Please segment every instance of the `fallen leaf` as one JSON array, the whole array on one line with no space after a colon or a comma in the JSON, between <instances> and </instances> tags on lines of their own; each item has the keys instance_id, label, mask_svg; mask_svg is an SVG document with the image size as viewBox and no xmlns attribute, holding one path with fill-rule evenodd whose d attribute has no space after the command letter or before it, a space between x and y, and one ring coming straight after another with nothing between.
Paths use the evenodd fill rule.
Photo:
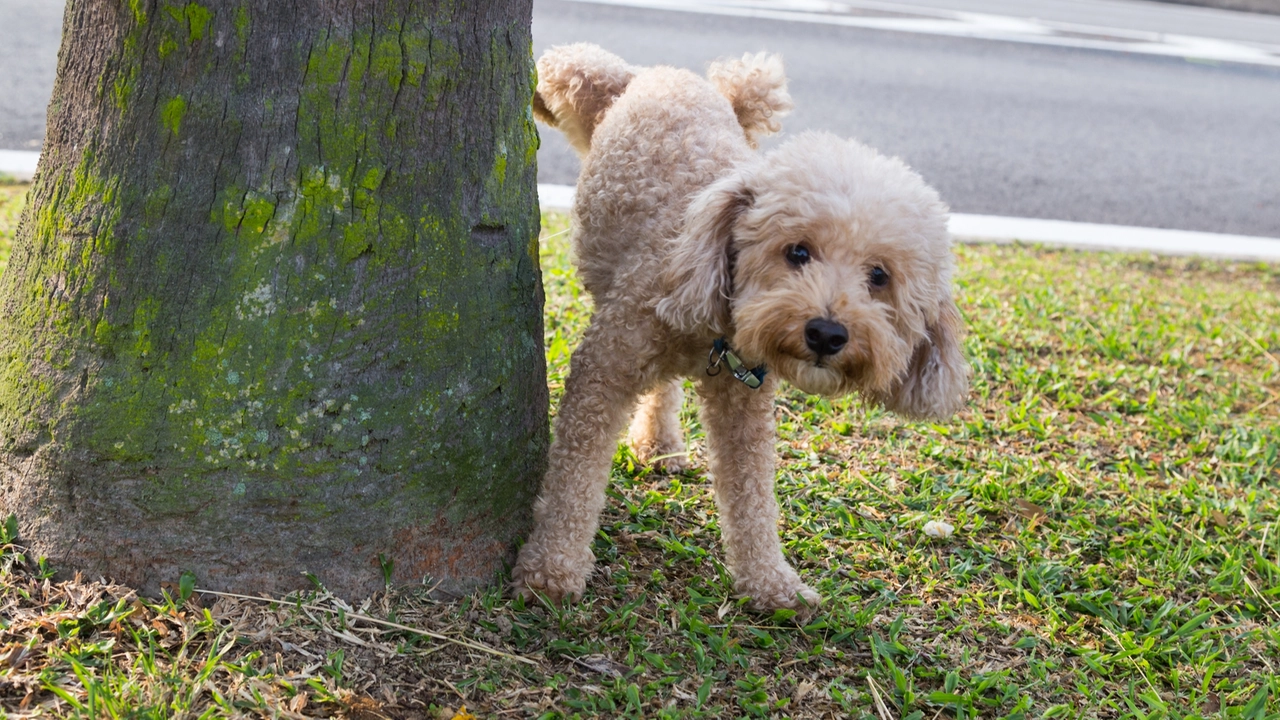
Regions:
<instances>
[{"instance_id":1,"label":"fallen leaf","mask_svg":"<svg viewBox=\"0 0 1280 720\"><path fill-rule=\"evenodd\" d=\"M923 526L922 530L926 536L937 539L946 539L951 537L954 533L955 527L945 521L933 520L928 522Z\"/></svg>"},{"instance_id":2,"label":"fallen leaf","mask_svg":"<svg viewBox=\"0 0 1280 720\"><path fill-rule=\"evenodd\" d=\"M8 655L7 662L11 668L18 669L25 663L29 653L29 648L23 645L20 645L13 648Z\"/></svg>"},{"instance_id":3,"label":"fallen leaf","mask_svg":"<svg viewBox=\"0 0 1280 720\"><path fill-rule=\"evenodd\" d=\"M1017 509L1018 514L1028 519L1034 519L1046 516L1046 511L1040 506L1024 499L1018 498L1013 501Z\"/></svg>"},{"instance_id":4,"label":"fallen leaf","mask_svg":"<svg viewBox=\"0 0 1280 720\"><path fill-rule=\"evenodd\" d=\"M885 514L870 506L865 504L860 504L857 508L857 513L864 518L875 520L881 520L885 518Z\"/></svg>"},{"instance_id":5,"label":"fallen leaf","mask_svg":"<svg viewBox=\"0 0 1280 720\"><path fill-rule=\"evenodd\" d=\"M593 654L574 659L574 663L593 672L606 675L612 677L621 677L624 673L628 672L631 668L616 662L605 656L600 654Z\"/></svg>"},{"instance_id":6,"label":"fallen leaf","mask_svg":"<svg viewBox=\"0 0 1280 720\"><path fill-rule=\"evenodd\" d=\"M673 693L678 699L686 701L694 701L697 699L695 695L684 690L677 685L672 685L671 688Z\"/></svg>"},{"instance_id":7,"label":"fallen leaf","mask_svg":"<svg viewBox=\"0 0 1280 720\"><path fill-rule=\"evenodd\" d=\"M346 693L339 699L349 720L383 720L388 717L381 712L381 704L373 698L353 693ZM466 714L465 705L458 715L454 715L454 720L472 718L473 716Z\"/></svg>"},{"instance_id":8,"label":"fallen leaf","mask_svg":"<svg viewBox=\"0 0 1280 720\"><path fill-rule=\"evenodd\" d=\"M732 611L734 607L734 604L726 601L717 609L717 619L723 620L726 614Z\"/></svg>"},{"instance_id":9,"label":"fallen leaf","mask_svg":"<svg viewBox=\"0 0 1280 720\"><path fill-rule=\"evenodd\" d=\"M798 684L793 692L792 697L793 702L800 703L804 697L816 687L815 684L807 680L803 680Z\"/></svg>"}]
</instances>

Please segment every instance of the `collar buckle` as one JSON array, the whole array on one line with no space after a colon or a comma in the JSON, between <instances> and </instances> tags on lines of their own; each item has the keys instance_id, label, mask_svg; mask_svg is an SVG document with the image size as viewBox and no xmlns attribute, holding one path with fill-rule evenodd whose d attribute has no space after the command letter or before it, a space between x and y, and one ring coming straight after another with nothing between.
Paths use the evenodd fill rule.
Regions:
<instances>
[{"instance_id":1,"label":"collar buckle","mask_svg":"<svg viewBox=\"0 0 1280 720\"><path fill-rule=\"evenodd\" d=\"M717 376L722 369L722 361L728 365L731 372L735 378L755 390L762 385L767 372L767 367L763 363L753 368L747 368L745 364L729 347L726 339L722 337L715 340L708 357L708 365L706 371L709 376Z\"/></svg>"}]
</instances>

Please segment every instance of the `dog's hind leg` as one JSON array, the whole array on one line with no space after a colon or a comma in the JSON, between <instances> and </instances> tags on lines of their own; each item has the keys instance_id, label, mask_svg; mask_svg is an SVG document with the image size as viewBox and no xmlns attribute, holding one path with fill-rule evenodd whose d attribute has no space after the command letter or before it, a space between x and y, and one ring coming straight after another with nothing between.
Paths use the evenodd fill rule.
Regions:
<instances>
[{"instance_id":1,"label":"dog's hind leg","mask_svg":"<svg viewBox=\"0 0 1280 720\"><path fill-rule=\"evenodd\" d=\"M783 555L778 532L779 509L774 495L775 439L773 416L773 394L777 381L770 376L759 389L752 389L725 373L717 376L700 378L697 391L702 399L702 421L707 433L707 445L727 564L734 578L734 590L738 595L751 597L753 606L763 611L785 608L808 614L821 600L816 592L804 584Z\"/></svg>"},{"instance_id":2,"label":"dog's hind leg","mask_svg":"<svg viewBox=\"0 0 1280 720\"><path fill-rule=\"evenodd\" d=\"M669 472L680 472L688 467L687 452L679 416L683 400L682 380L676 379L662 384L656 389L643 397L631 423L627 442L641 462Z\"/></svg>"},{"instance_id":3,"label":"dog's hind leg","mask_svg":"<svg viewBox=\"0 0 1280 720\"><path fill-rule=\"evenodd\" d=\"M553 600L581 598L595 559L590 547L604 503L610 468L619 438L638 395L647 386L643 360L618 331L598 313L579 348L572 355L570 372L555 424L555 438L549 452L548 467L534 509L535 528L520 552L513 573L513 587L527 598L540 591Z\"/></svg>"}]
</instances>

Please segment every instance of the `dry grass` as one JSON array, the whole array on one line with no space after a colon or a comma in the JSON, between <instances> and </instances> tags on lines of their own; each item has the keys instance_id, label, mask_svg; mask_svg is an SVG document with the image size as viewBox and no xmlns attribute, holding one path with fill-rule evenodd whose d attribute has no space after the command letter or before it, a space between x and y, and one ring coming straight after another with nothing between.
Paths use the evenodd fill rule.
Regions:
<instances>
[{"instance_id":1,"label":"dry grass","mask_svg":"<svg viewBox=\"0 0 1280 720\"><path fill-rule=\"evenodd\" d=\"M620 450L587 599L569 608L528 605L492 590L451 601L431 600L423 586L382 594L353 609L322 592L275 604L201 594L175 578L174 600L140 600L129 588L87 581L55 582L15 544L6 545L0 592L0 706L14 716L240 716L453 717L462 706L481 717L981 717L1277 717L1280 672L1280 268L987 246L960 248L959 298L972 332L965 346L976 367L971 408L949 424L909 424L851 400L827 401L789 392L778 398L780 484L785 548L808 581L828 598L822 614L801 628L784 612L768 618L748 613L729 594L695 413L686 409L696 469L674 477L649 473ZM569 266L563 234L544 240L548 354L554 398L589 312ZM931 518L957 526L948 540L928 540L920 529ZM549 235L563 231L564 217L548 216Z\"/></svg>"}]
</instances>

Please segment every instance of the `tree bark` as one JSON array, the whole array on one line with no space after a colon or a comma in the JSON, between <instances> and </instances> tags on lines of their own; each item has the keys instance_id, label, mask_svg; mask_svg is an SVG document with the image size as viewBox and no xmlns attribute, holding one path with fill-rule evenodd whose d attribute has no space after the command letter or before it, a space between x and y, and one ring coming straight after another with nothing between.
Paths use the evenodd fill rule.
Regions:
<instances>
[{"instance_id":1,"label":"tree bark","mask_svg":"<svg viewBox=\"0 0 1280 720\"><path fill-rule=\"evenodd\" d=\"M492 578L529 524L529 507L544 465L548 429L538 256L529 0L257 0L177 3L152 0L70 0L44 152L0 292L0 503L19 517L25 540L61 570L108 576L153 592L188 569L208 588L277 592L308 586L307 572L344 597L358 597L383 586L385 572L397 583L436 582L458 591Z\"/></svg>"}]
</instances>

